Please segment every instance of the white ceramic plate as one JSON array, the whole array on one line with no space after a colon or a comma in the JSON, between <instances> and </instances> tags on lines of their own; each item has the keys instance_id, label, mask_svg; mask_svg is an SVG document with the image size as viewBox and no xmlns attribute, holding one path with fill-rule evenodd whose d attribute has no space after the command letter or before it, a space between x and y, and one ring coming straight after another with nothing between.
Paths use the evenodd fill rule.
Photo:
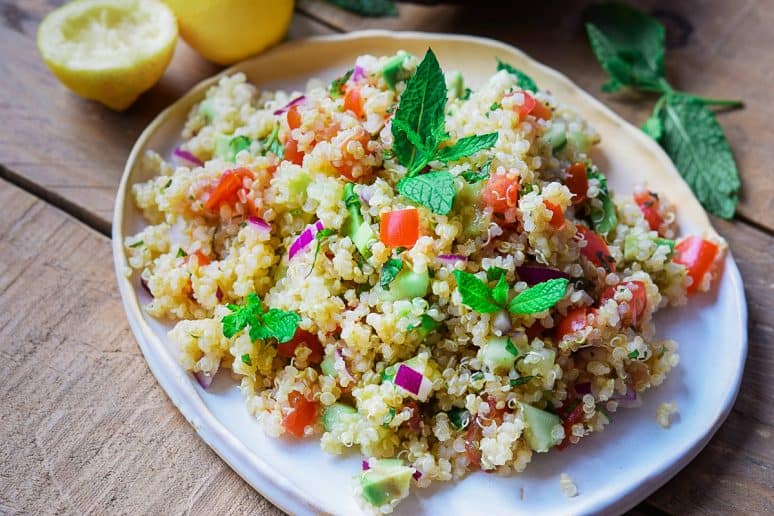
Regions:
<instances>
[{"instance_id":1,"label":"white ceramic plate","mask_svg":"<svg viewBox=\"0 0 774 516\"><path fill-rule=\"evenodd\" d=\"M679 341L681 362L663 385L647 392L642 408L618 411L607 430L561 452L537 455L523 474L506 477L475 472L459 483L439 483L429 490L417 490L397 508L400 514L577 514L622 512L641 501L675 474L698 453L725 419L737 395L746 355L746 305L739 271L729 254L721 281L711 293L692 298L688 307L661 312L658 317L659 334ZM199 84L155 119L135 144L128 160L117 196L113 228L113 250L120 291L128 319L153 373L176 405L200 435L246 481L286 512L352 514L360 512L351 494L352 477L359 471L360 457L336 458L321 452L316 438L300 442L266 437L247 412L235 384L223 374L206 393L178 365L168 350L167 330L171 327L147 316L140 307L149 301L136 276L125 278L127 264L121 244L125 235L139 231L145 224L128 195L132 183L146 180L135 165L146 150L153 149L169 156L178 141L188 110L219 77L214 77ZM683 233L714 232L704 212L663 151L656 144L557 72L535 62L518 50L495 41L462 36L368 31L292 42L226 70L225 74L244 71L250 81L267 88L302 88L310 76L330 80L349 68L359 54L389 55L402 48L420 56L431 45L445 70L460 69L474 88L494 72L496 55L527 72L541 85L578 110L599 132L603 140L595 158L618 194L626 194L644 180L679 206L678 220ZM676 400L680 414L667 431L654 420L659 403ZM576 482L580 494L571 500L561 494L558 479L566 471Z\"/></svg>"}]
</instances>

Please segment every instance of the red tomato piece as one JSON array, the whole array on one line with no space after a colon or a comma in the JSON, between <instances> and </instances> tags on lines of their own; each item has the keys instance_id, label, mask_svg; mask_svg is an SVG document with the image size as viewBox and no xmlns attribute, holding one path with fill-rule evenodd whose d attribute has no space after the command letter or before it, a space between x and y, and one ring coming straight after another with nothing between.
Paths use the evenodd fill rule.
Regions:
<instances>
[{"instance_id":1,"label":"red tomato piece","mask_svg":"<svg viewBox=\"0 0 774 516\"><path fill-rule=\"evenodd\" d=\"M525 91L521 91L525 100L519 108L519 119L522 120L528 115L529 115L536 106L537 102L532 95Z\"/></svg>"},{"instance_id":2,"label":"red tomato piece","mask_svg":"<svg viewBox=\"0 0 774 516\"><path fill-rule=\"evenodd\" d=\"M291 129L295 129L301 126L301 116L298 110L298 106L293 104L287 112L287 119L288 125Z\"/></svg>"},{"instance_id":3,"label":"red tomato piece","mask_svg":"<svg viewBox=\"0 0 774 516\"><path fill-rule=\"evenodd\" d=\"M289 394L288 399L291 410L284 415L282 425L289 433L298 438L304 437L304 428L314 423L317 415L318 403L306 399L305 396L297 391L293 391Z\"/></svg>"},{"instance_id":4,"label":"red tomato piece","mask_svg":"<svg viewBox=\"0 0 774 516\"><path fill-rule=\"evenodd\" d=\"M575 205L581 204L587 200L588 183L587 170L586 164L580 162L572 165L567 169L564 182L573 195L572 204Z\"/></svg>"},{"instance_id":5,"label":"red tomato piece","mask_svg":"<svg viewBox=\"0 0 774 516\"><path fill-rule=\"evenodd\" d=\"M406 422L407 426L414 432L419 432L421 428L421 411L420 406L418 402L414 400L411 400L406 403L406 407L411 410L411 416Z\"/></svg>"},{"instance_id":6,"label":"red tomato piece","mask_svg":"<svg viewBox=\"0 0 774 516\"><path fill-rule=\"evenodd\" d=\"M563 228L565 224L565 220L564 213L560 205L544 200L544 206L553 214L549 222L549 223L553 228L558 230Z\"/></svg>"},{"instance_id":7,"label":"red tomato piece","mask_svg":"<svg viewBox=\"0 0 774 516\"><path fill-rule=\"evenodd\" d=\"M634 200L639 207L651 230L658 231L659 227L664 223L663 218L660 213L660 205L658 196L654 193L649 191L642 191L634 194Z\"/></svg>"},{"instance_id":8,"label":"red tomato piece","mask_svg":"<svg viewBox=\"0 0 774 516\"><path fill-rule=\"evenodd\" d=\"M237 200L239 190L243 188L243 182L245 178L253 178L253 172L246 168L238 168L240 169L229 170L225 171L218 182L210 193L210 196L204 204L205 208L212 211L216 210L224 203L232 204Z\"/></svg>"},{"instance_id":9,"label":"red tomato piece","mask_svg":"<svg viewBox=\"0 0 774 516\"><path fill-rule=\"evenodd\" d=\"M687 274L692 278L693 282L687 289L688 294L692 294L697 292L703 278L711 269L719 253L719 249L718 245L712 242L701 238L697 236L689 236L678 243L675 248L676 255L673 261L685 266L687 270Z\"/></svg>"},{"instance_id":10,"label":"red tomato piece","mask_svg":"<svg viewBox=\"0 0 774 516\"><path fill-rule=\"evenodd\" d=\"M347 90L344 100L344 109L352 112L359 118L364 118L363 100L358 87L352 87Z\"/></svg>"},{"instance_id":11,"label":"red tomato piece","mask_svg":"<svg viewBox=\"0 0 774 516\"><path fill-rule=\"evenodd\" d=\"M565 435L563 440L557 447L557 449L561 450L571 443L570 439L572 430L572 426L583 421L584 417L583 404L580 400L576 399L560 409L560 417L562 418Z\"/></svg>"},{"instance_id":12,"label":"red tomato piece","mask_svg":"<svg viewBox=\"0 0 774 516\"><path fill-rule=\"evenodd\" d=\"M465 452L468 461L471 466L480 466L481 458L481 453L479 445L482 434L482 430L477 421L478 420L472 420L469 424L464 440Z\"/></svg>"},{"instance_id":13,"label":"red tomato piece","mask_svg":"<svg viewBox=\"0 0 774 516\"><path fill-rule=\"evenodd\" d=\"M613 299L618 288L622 286L631 291L632 295L632 299L626 303L625 307L619 306L619 314L624 325L629 326L638 327L647 305L647 298L646 285L641 281L635 280L622 283L616 286L609 286L601 293L599 301L600 305L609 299Z\"/></svg>"},{"instance_id":14,"label":"red tomato piece","mask_svg":"<svg viewBox=\"0 0 774 516\"><path fill-rule=\"evenodd\" d=\"M197 262L200 267L205 266L211 263L210 258L204 254L201 250L196 250L193 254L188 257L190 258L194 258Z\"/></svg>"},{"instance_id":15,"label":"red tomato piece","mask_svg":"<svg viewBox=\"0 0 774 516\"><path fill-rule=\"evenodd\" d=\"M597 267L602 267L609 272L615 272L616 268L614 260L610 254L609 249L604 239L598 234L582 225L578 225L578 231L587 242L586 246L581 249L581 254Z\"/></svg>"},{"instance_id":16,"label":"red tomato piece","mask_svg":"<svg viewBox=\"0 0 774 516\"><path fill-rule=\"evenodd\" d=\"M566 336L582 330L587 326L587 322L588 308L584 306L569 310L566 315L560 319L557 325L556 324L555 336L557 340L561 340Z\"/></svg>"},{"instance_id":17,"label":"red tomato piece","mask_svg":"<svg viewBox=\"0 0 774 516\"><path fill-rule=\"evenodd\" d=\"M553 113L551 109L543 103L539 101L535 101L536 103L530 114L534 116L538 119L548 120L552 119Z\"/></svg>"},{"instance_id":18,"label":"red tomato piece","mask_svg":"<svg viewBox=\"0 0 774 516\"><path fill-rule=\"evenodd\" d=\"M349 180L356 180L353 175L353 169L356 162L355 158L349 153L348 148L350 142L354 141L358 141L364 149L367 149L368 142L370 141L370 136L367 131L361 128L357 133L349 137L342 143L341 148L343 159L341 164L336 166L336 169ZM370 167L367 167L357 179L370 175L371 171Z\"/></svg>"},{"instance_id":19,"label":"red tomato piece","mask_svg":"<svg viewBox=\"0 0 774 516\"><path fill-rule=\"evenodd\" d=\"M321 363L323 356L323 348L316 334L298 328L293 338L289 342L278 343L277 348L277 354L282 357L291 358L295 357L295 351L298 346L304 346L311 350L308 360L310 364L317 364Z\"/></svg>"},{"instance_id":20,"label":"red tomato piece","mask_svg":"<svg viewBox=\"0 0 774 516\"><path fill-rule=\"evenodd\" d=\"M380 238L383 243L389 247L402 247L411 248L416 242L419 237L419 214L417 209L413 208L398 210L382 213L380 223Z\"/></svg>"},{"instance_id":21,"label":"red tomato piece","mask_svg":"<svg viewBox=\"0 0 774 516\"><path fill-rule=\"evenodd\" d=\"M519 193L519 183L518 176L506 173L496 173L488 179L486 184L482 193L482 199L485 205L491 208L494 213L504 214L515 209L518 203Z\"/></svg>"},{"instance_id":22,"label":"red tomato piece","mask_svg":"<svg viewBox=\"0 0 774 516\"><path fill-rule=\"evenodd\" d=\"M298 165L302 165L304 156L304 152L298 150L298 142L290 137L285 144L284 151L284 159Z\"/></svg>"}]
</instances>

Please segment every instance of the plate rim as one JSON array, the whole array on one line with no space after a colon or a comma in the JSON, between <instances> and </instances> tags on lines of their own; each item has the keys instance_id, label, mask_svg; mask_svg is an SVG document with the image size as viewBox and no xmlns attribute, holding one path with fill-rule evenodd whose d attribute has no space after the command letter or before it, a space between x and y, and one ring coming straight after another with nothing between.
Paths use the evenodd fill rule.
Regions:
<instances>
[{"instance_id":1,"label":"plate rim","mask_svg":"<svg viewBox=\"0 0 774 516\"><path fill-rule=\"evenodd\" d=\"M143 319L140 303L130 279L123 275L128 265L123 249L123 224L129 178L146 142L171 114L181 109L224 76L238 72L255 61L260 61L278 50L314 44L376 38L395 40L414 40L467 42L518 56L559 82L565 83L593 108L624 128L637 140L637 145L646 145L664 167L673 172L684 188L688 188L664 150L648 137L562 73L534 59L517 47L489 38L467 35L413 31L395 31L370 29L340 34L316 36L285 42L261 54L244 60L200 81L157 115L136 140L125 164L115 199L112 229L112 249L116 276L123 306L134 335L149 367L166 394L205 443L234 471L254 489L286 513L319 513L322 509L305 491L294 486L290 480L277 474L262 458L252 451L213 416L196 391L189 376L181 370L158 336ZM615 510L623 512L633 507L666 483L699 454L723 423L732 409L738 394L748 351L747 306L741 275L729 249L724 266L724 275L736 300L738 311L735 315L739 330L739 362L736 366L732 389L726 395L712 424L693 444L680 450L676 459L658 468L649 476L611 499L602 499L596 505L583 508L594 512ZM708 230L716 233L706 212L692 214Z\"/></svg>"}]
</instances>

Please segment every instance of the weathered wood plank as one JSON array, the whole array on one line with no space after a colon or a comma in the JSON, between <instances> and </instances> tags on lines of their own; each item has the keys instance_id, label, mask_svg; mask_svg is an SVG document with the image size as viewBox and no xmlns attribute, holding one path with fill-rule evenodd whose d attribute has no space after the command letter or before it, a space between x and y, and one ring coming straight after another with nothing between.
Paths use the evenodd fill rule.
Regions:
<instances>
[{"instance_id":1,"label":"weathered wood plank","mask_svg":"<svg viewBox=\"0 0 774 516\"><path fill-rule=\"evenodd\" d=\"M0 179L0 202L6 215L0 219L0 360L0 395L4 409L0 424L0 513L144 513L217 512L278 514L277 510L236 476L198 437L166 397L148 369L125 320L114 279L109 240L47 204ZM718 228L729 240L745 279L750 311L750 355L740 397L731 416L705 450L688 467L638 509L638 514L653 514L654 506L673 513L733 512L766 514L774 509L772 394L768 382L774 371L774 328L769 315L774 311L770 249L773 239L740 223L722 223Z\"/></svg>"},{"instance_id":2,"label":"weathered wood plank","mask_svg":"<svg viewBox=\"0 0 774 516\"><path fill-rule=\"evenodd\" d=\"M37 1L0 3L0 85L0 116L5 128L0 139L0 162L9 172L92 212L100 231L109 232L116 189L127 157L134 142L153 117L201 80L218 72L222 68L203 60L180 39L170 66L158 84L144 94L125 113L116 113L96 103L79 98L60 85L41 60L35 42L37 27L42 17L53 8L48 2ZM332 32L330 29L302 15L296 15L287 36L291 39Z\"/></svg>"},{"instance_id":3,"label":"weathered wood plank","mask_svg":"<svg viewBox=\"0 0 774 516\"><path fill-rule=\"evenodd\" d=\"M774 147L762 143L774 141L774 108L770 100L770 86L774 81L774 71L763 63L770 62L770 50L774 45L774 12L768 3L752 0L738 2L651 0L638 0L633 3L658 16L668 26L670 49L667 54L668 77L675 88L718 98L741 98L747 103L747 109L723 114L720 118L738 162L743 184L738 214L774 231L774 184L770 180L770 165L774 160ZM633 94L606 95L599 90L606 77L590 51L582 25L583 11L590 0L548 0L530 3L528 8L521 2L467 2L463 5L430 7L399 3L400 18L363 18L330 5L324 0L300 0L300 10L342 31L376 28L471 34L490 37L513 44L540 61L562 72L635 125L641 125L648 116L656 98L638 98Z\"/></svg>"}]
</instances>

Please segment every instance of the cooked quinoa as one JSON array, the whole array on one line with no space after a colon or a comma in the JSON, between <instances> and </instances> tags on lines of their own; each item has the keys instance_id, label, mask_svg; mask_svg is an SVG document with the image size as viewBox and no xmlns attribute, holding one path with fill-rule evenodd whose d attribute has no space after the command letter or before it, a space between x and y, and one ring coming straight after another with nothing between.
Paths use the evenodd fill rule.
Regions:
<instances>
[{"instance_id":1,"label":"cooked quinoa","mask_svg":"<svg viewBox=\"0 0 774 516\"><path fill-rule=\"evenodd\" d=\"M676 403L673 401L669 402L664 402L660 404L657 410L656 421L657 419L658 424L664 428L669 428L671 425L672 417L678 413L678 409Z\"/></svg>"},{"instance_id":2,"label":"cooked quinoa","mask_svg":"<svg viewBox=\"0 0 774 516\"><path fill-rule=\"evenodd\" d=\"M222 369L238 382L248 408L269 435L319 439L322 448L331 454L360 453L366 460L354 487L363 505L373 511L388 512L412 489L461 478L475 469L506 474L525 470L534 453L578 443L581 438L610 424L616 409L662 381L679 360L676 341L656 339L653 314L662 308L685 303L689 292L708 289L726 246L718 237L678 239L674 211L667 198L644 190L615 197L588 152L601 139L591 126L549 92L531 87L515 70L498 70L476 91L467 90L459 73L446 73L445 84L432 83L432 72L416 72L421 59L403 52L389 57L360 56L351 72L332 84L311 80L303 92L261 91L240 73L223 77L189 113L180 146L169 160L152 151L141 162L148 181L133 185L132 193L149 226L124 241L129 263L153 298L144 308L152 316L176 323L169 335L180 364L205 386ZM421 123L413 137L394 120L410 117L410 96L425 75L446 100L439 104L440 130L429 134ZM433 178L444 182L446 205L409 192L408 184ZM462 137L479 137L477 148L448 157ZM709 264L691 259L693 246L713 251ZM563 474L561 490L574 497L575 485ZM432 137L436 148L423 148L418 140Z\"/></svg>"}]
</instances>

